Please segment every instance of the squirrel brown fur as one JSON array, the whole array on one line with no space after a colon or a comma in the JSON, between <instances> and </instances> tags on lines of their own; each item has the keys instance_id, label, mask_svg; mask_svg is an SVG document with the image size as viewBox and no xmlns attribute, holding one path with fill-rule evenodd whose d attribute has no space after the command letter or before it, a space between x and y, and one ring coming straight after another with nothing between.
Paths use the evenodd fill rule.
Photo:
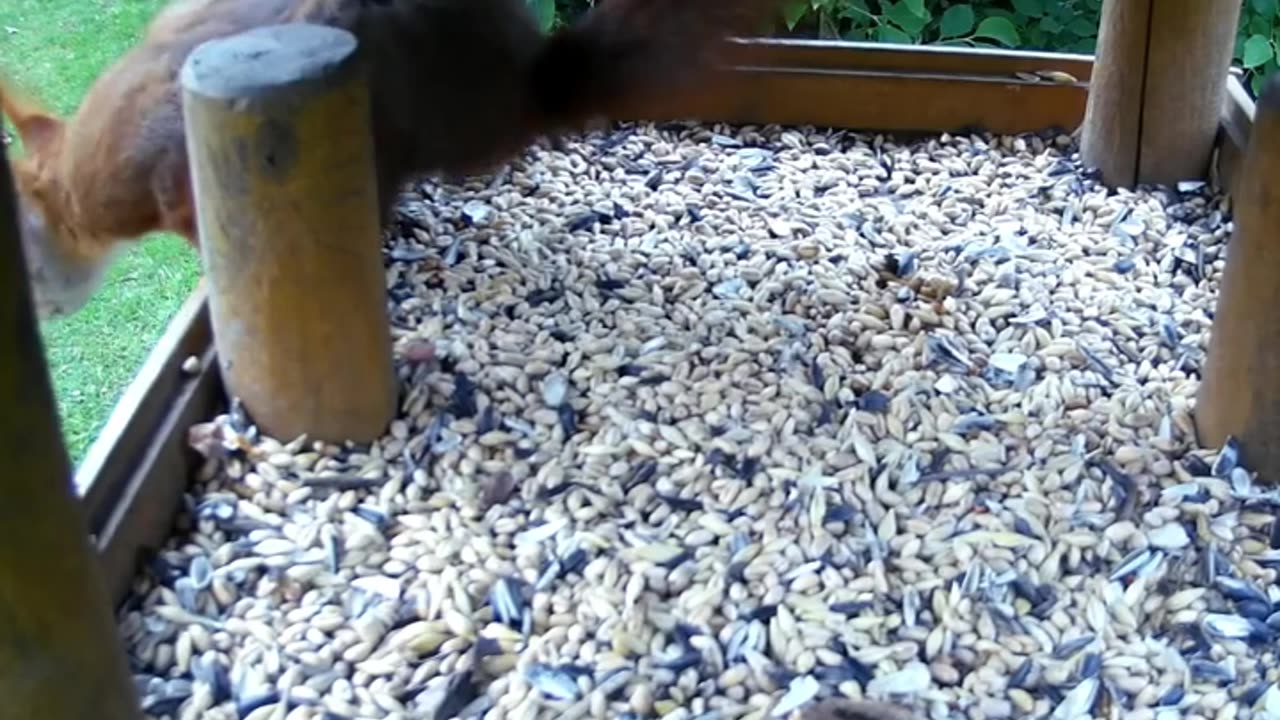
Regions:
<instances>
[{"instance_id":1,"label":"squirrel brown fur","mask_svg":"<svg viewBox=\"0 0 1280 720\"><path fill-rule=\"evenodd\" d=\"M179 72L189 52L205 41L272 24L303 22L335 26L352 31L369 61L374 150L380 213L385 224L403 184L420 176L473 174L491 170L541 138L576 132L598 122L625 117L652 104L695 95L713 86L729 38L754 31L775 12L779 0L599 0L572 24L544 34L524 0L175 0L154 17L141 40L98 76L72 117L59 118L10 81L0 77L0 106L21 137L24 153L11 161L19 194L21 232L39 315L46 318L76 313L98 288L115 252L153 232L177 233L199 248L195 209L184 136Z\"/></svg>"}]
</instances>

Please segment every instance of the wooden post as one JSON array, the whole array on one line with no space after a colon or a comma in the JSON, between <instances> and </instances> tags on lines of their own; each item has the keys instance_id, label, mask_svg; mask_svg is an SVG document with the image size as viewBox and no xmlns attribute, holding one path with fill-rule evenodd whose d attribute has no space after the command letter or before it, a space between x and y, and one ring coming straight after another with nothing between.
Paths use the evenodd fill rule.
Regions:
<instances>
[{"instance_id":1,"label":"wooden post","mask_svg":"<svg viewBox=\"0 0 1280 720\"><path fill-rule=\"evenodd\" d=\"M1115 187L1147 183L1166 184L1206 177L1219 122L1242 0L1104 0L1095 60L1081 136L1082 160L1088 165L1100 169L1104 182Z\"/></svg>"},{"instance_id":2,"label":"wooden post","mask_svg":"<svg viewBox=\"0 0 1280 720\"><path fill-rule=\"evenodd\" d=\"M1195 413L1200 444L1217 448L1232 434L1240 441L1242 458L1251 469L1258 471L1262 480L1274 483L1280 479L1280 315L1275 311L1280 305L1280 178L1280 75L1269 78L1257 103L1253 127L1233 198L1234 229L1227 252Z\"/></svg>"},{"instance_id":3,"label":"wooden post","mask_svg":"<svg viewBox=\"0 0 1280 720\"><path fill-rule=\"evenodd\" d=\"M1143 92L1146 65L1147 33L1150 26L1151 0L1104 0L1081 135L1081 156L1084 163L1101 171L1103 182L1113 185L1132 185L1137 175Z\"/></svg>"},{"instance_id":4,"label":"wooden post","mask_svg":"<svg viewBox=\"0 0 1280 720\"><path fill-rule=\"evenodd\" d=\"M285 440L304 435L327 442L370 441L383 433L396 411L398 392L393 368L381 247L366 68L355 37L341 28L295 23L266 27L203 43L192 52L181 70L185 124L214 337L225 385L266 433Z\"/></svg>"},{"instance_id":5,"label":"wooden post","mask_svg":"<svg viewBox=\"0 0 1280 720\"><path fill-rule=\"evenodd\" d=\"M99 563L89 540L87 519L74 490L71 462L64 446L41 336L38 332L18 229L13 180L8 161L0 158L0 338L0 457L3 461L3 500L0 504L0 720L82 720L137 720L142 717Z\"/></svg>"}]
</instances>

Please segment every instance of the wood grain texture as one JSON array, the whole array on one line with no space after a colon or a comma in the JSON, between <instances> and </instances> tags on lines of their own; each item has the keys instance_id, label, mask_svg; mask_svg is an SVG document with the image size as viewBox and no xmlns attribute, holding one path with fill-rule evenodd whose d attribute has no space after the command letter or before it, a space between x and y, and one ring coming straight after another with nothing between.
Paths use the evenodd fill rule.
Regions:
<instances>
[{"instance_id":1,"label":"wood grain texture","mask_svg":"<svg viewBox=\"0 0 1280 720\"><path fill-rule=\"evenodd\" d=\"M1131 186L1136 182L1139 160L1143 91L1147 70L1147 46L1153 0L1103 0L1094 64L1081 134L1081 158L1086 165L1097 168L1104 183L1115 186Z\"/></svg>"},{"instance_id":2,"label":"wood grain texture","mask_svg":"<svg viewBox=\"0 0 1280 720\"><path fill-rule=\"evenodd\" d=\"M297 24L259 29L203 44L190 55L183 69L184 111L213 333L224 383L265 433L286 440L303 435L327 442L370 441L383 433L397 406L397 383L393 372L372 148L366 66L353 36L336 28Z\"/></svg>"},{"instance_id":3,"label":"wood grain texture","mask_svg":"<svg viewBox=\"0 0 1280 720\"><path fill-rule=\"evenodd\" d=\"M984 130L995 133L1036 132L1049 129L1074 130L1082 120L1087 99L1086 84L1023 80L1010 73L988 74L952 74L935 71L911 72L773 66L769 67L738 67L723 83L691 101L633 109L633 119L658 121L686 119L737 124L807 125L912 134Z\"/></svg>"},{"instance_id":4,"label":"wood grain texture","mask_svg":"<svg viewBox=\"0 0 1280 720\"><path fill-rule=\"evenodd\" d=\"M1145 90L1142 100L1142 122L1137 179L1140 183L1174 184L1181 180L1202 178L1207 174L1219 124L1242 2L1238 0L1160 0L1153 4Z\"/></svg>"},{"instance_id":5,"label":"wood grain texture","mask_svg":"<svg viewBox=\"0 0 1280 720\"><path fill-rule=\"evenodd\" d=\"M1280 227L1280 75L1269 80L1256 107L1252 130L1232 199L1234 226L1226 257L1201 385L1198 392L1195 410L1198 439L1202 445L1216 447L1233 435L1240 440L1243 460L1264 482L1275 483L1280 473L1280 409L1280 316L1273 311L1280 302Z\"/></svg>"},{"instance_id":6,"label":"wood grain texture","mask_svg":"<svg viewBox=\"0 0 1280 720\"><path fill-rule=\"evenodd\" d=\"M1083 162L1100 170L1103 182L1109 185L1168 184L1207 176L1216 139L1241 4L1240 0L1104 0L1097 47L1081 139Z\"/></svg>"},{"instance_id":7,"label":"wood grain texture","mask_svg":"<svg viewBox=\"0 0 1280 720\"><path fill-rule=\"evenodd\" d=\"M900 73L928 73L950 75L987 75L1012 77L1018 73L1033 73L1046 70L1069 73L1083 83L1090 79L1093 61L1090 55L928 45L900 45L880 43L806 39L757 38L739 38L730 42L725 61L737 66L783 69L809 68Z\"/></svg>"},{"instance_id":8,"label":"wood grain texture","mask_svg":"<svg viewBox=\"0 0 1280 720\"><path fill-rule=\"evenodd\" d=\"M13 181L7 159L0 163L0 333L6 340L0 348L0 458L4 458L3 501L0 505L0 720L139 720L141 713L103 581L103 571L95 559L88 536L84 509L76 502L70 460L62 440L52 386L37 325L19 239Z\"/></svg>"}]
</instances>

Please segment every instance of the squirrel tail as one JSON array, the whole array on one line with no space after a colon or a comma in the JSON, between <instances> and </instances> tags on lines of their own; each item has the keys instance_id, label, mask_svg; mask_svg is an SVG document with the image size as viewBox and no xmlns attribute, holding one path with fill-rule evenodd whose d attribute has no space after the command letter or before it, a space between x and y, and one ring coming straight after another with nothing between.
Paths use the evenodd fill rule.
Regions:
<instances>
[{"instance_id":1,"label":"squirrel tail","mask_svg":"<svg viewBox=\"0 0 1280 720\"><path fill-rule=\"evenodd\" d=\"M720 66L730 38L754 32L767 24L778 10L779 0L602 0L573 24L554 32L533 64L530 90L535 112L547 128L579 126L593 119L618 117L667 102L673 97L705 91Z\"/></svg>"}]
</instances>

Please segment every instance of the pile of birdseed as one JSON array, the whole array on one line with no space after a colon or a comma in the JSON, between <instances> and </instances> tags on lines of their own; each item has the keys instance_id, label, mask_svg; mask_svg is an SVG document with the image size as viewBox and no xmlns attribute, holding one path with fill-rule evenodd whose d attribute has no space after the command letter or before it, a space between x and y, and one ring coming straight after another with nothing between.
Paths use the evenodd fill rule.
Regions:
<instances>
[{"instance_id":1,"label":"pile of birdseed","mask_svg":"<svg viewBox=\"0 0 1280 720\"><path fill-rule=\"evenodd\" d=\"M337 447L261 437L240 408L192 430L192 441L208 458L169 545L143 570L120 622L150 718L352 719L359 718L835 718L831 698L879 701L917 718L1260 718L1280 714L1275 632L1280 631L1270 495L1256 490L1233 442L1219 453L1196 449L1190 413L1230 226L1227 206L1209 186L1108 193L1080 164L1069 136L942 137L916 142L825 130L641 125L530 151L496 177L463 185L427 183L406 196L385 252L398 366L405 387L401 415L374 445Z\"/></svg>"}]
</instances>

